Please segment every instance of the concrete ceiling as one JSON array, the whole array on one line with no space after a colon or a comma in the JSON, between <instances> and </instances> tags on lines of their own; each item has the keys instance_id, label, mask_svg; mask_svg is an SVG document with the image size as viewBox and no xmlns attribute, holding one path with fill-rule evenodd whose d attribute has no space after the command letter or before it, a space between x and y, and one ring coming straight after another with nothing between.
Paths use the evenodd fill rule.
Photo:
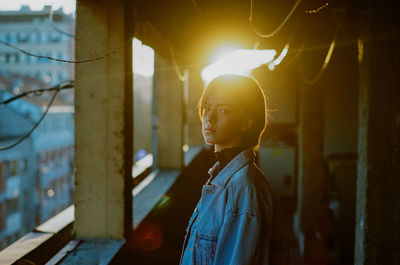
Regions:
<instances>
[{"instance_id":1,"label":"concrete ceiling","mask_svg":"<svg viewBox=\"0 0 400 265\"><path fill-rule=\"evenodd\" d=\"M232 44L247 48L275 49L279 52L287 42L291 42L292 47L301 45L305 35L310 35L314 41L325 43L328 45L331 39L330 33L326 39L324 32L334 31L336 21L333 16L334 11L348 5L341 1L331 1L328 7L315 14L306 14L306 10L314 9L325 4L325 1L303 0L287 23L271 38L262 38L256 34L255 29L264 34L271 33L281 24L295 4L296 0L275 1L253 0L253 7L252 22L249 22L251 0L148 0L146 1L135 1L133 5L135 17L136 36L153 47L160 53L168 56L171 46L180 65L191 65L195 64L204 65L209 63L210 54L219 46ZM159 38L150 37L145 27L150 27L159 34Z\"/></svg>"}]
</instances>

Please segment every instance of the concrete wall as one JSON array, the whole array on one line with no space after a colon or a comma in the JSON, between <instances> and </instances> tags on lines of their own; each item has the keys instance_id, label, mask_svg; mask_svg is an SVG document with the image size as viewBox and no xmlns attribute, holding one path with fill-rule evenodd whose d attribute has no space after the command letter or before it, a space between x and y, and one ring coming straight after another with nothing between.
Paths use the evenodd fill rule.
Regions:
<instances>
[{"instance_id":1,"label":"concrete wall","mask_svg":"<svg viewBox=\"0 0 400 265\"><path fill-rule=\"evenodd\" d=\"M124 1L97 1L83 0L77 2L76 59L78 60L97 57L114 52L112 56L108 56L99 61L76 65L75 85L75 159L76 171L74 200L75 204L75 232L77 237L84 238L109 238L122 239L129 236L132 228L132 194L127 185L132 176L133 122L132 53L131 40L127 43L129 36L126 25Z\"/></svg>"},{"instance_id":2,"label":"concrete wall","mask_svg":"<svg viewBox=\"0 0 400 265\"><path fill-rule=\"evenodd\" d=\"M154 101L155 107L155 116L152 117L157 119L156 124L157 143L155 149L157 165L160 169L180 169L183 163L183 122L184 118L183 97L183 91L184 83L180 81L176 73L173 63L169 60L156 53L155 56L155 67L156 71L155 75L154 88L155 97Z\"/></svg>"},{"instance_id":3,"label":"concrete wall","mask_svg":"<svg viewBox=\"0 0 400 265\"><path fill-rule=\"evenodd\" d=\"M398 12L378 1L371 1L370 11L361 14L359 47L360 81L360 90L358 148L357 205L356 225L355 264L359 265L392 264L399 264L400 258L400 231L399 227L400 219L400 136L400 93L399 68L400 54L398 47L400 33L398 25L399 19Z\"/></svg>"}]
</instances>

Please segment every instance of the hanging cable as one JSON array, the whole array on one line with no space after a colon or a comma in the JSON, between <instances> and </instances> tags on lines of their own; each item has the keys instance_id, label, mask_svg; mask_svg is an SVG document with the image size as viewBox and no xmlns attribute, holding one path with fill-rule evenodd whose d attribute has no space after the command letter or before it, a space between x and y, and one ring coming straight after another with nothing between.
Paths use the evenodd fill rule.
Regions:
<instances>
[{"instance_id":1,"label":"hanging cable","mask_svg":"<svg viewBox=\"0 0 400 265\"><path fill-rule=\"evenodd\" d=\"M317 83L319 81L327 67L330 61L333 52L335 47L337 37L338 37L344 17L344 13L338 23L335 35L331 43L327 53L324 61L320 69L314 78L310 79L306 78L303 71L299 70L300 77L305 84L309 85L313 85Z\"/></svg>"},{"instance_id":2,"label":"hanging cable","mask_svg":"<svg viewBox=\"0 0 400 265\"><path fill-rule=\"evenodd\" d=\"M10 149L16 146L29 137L35 129L36 129L47 114L56 97L58 93L62 88L60 85L57 90L56 88L54 91L54 93L50 101L41 117L34 125L28 133L20 138L15 142L7 146L0 147L0 151L2 151Z\"/></svg>"},{"instance_id":3,"label":"hanging cable","mask_svg":"<svg viewBox=\"0 0 400 265\"><path fill-rule=\"evenodd\" d=\"M252 22L253 20L253 0L250 0L250 15L249 17L250 25L252 29L255 33L258 36L262 38L268 38L273 37L276 33L280 31L281 29L287 22L293 14L301 2L303 0L296 0L296 2L286 17L283 21L275 30L268 34L265 34L261 33L257 30Z\"/></svg>"},{"instance_id":4,"label":"hanging cable","mask_svg":"<svg viewBox=\"0 0 400 265\"><path fill-rule=\"evenodd\" d=\"M331 2L333 0L330 0L321 6L317 8L310 10L305 10L305 13L308 14L314 14L319 12L323 9L327 7Z\"/></svg>"},{"instance_id":5,"label":"hanging cable","mask_svg":"<svg viewBox=\"0 0 400 265\"><path fill-rule=\"evenodd\" d=\"M336 40L333 40L331 43L328 51L323 64L322 66L315 77L311 79L307 79L304 74L303 71L300 71L300 76L303 81L304 82L309 85L312 85L318 82L328 65L332 54L335 46Z\"/></svg>"},{"instance_id":6,"label":"hanging cable","mask_svg":"<svg viewBox=\"0 0 400 265\"><path fill-rule=\"evenodd\" d=\"M110 52L102 56L94 58L75 61L71 60L67 60L55 58L47 56L40 55L34 54L18 47L10 43L0 40L0 44L2 44L18 51L26 55L38 58L51 60L54 61L66 63L70 63L77 64L82 63L93 62L98 61L104 59L113 55L120 50L125 48L128 44L130 44L133 38L133 36L131 36L126 42L124 45L118 48L114 49Z\"/></svg>"},{"instance_id":7,"label":"hanging cable","mask_svg":"<svg viewBox=\"0 0 400 265\"><path fill-rule=\"evenodd\" d=\"M61 34L65 35L69 37L74 38L75 36L75 35L62 30L55 25L53 18L53 10L51 6L50 10L49 15L50 22L54 30Z\"/></svg>"},{"instance_id":8,"label":"hanging cable","mask_svg":"<svg viewBox=\"0 0 400 265\"><path fill-rule=\"evenodd\" d=\"M26 91L22 93L8 99L0 102L0 105L5 105L10 103L18 99L26 96L30 94L37 94L45 92L56 91L64 90L73 88L74 86L74 81L70 80L72 81L65 81L57 85L58 86L48 88L33 90Z\"/></svg>"},{"instance_id":9,"label":"hanging cable","mask_svg":"<svg viewBox=\"0 0 400 265\"><path fill-rule=\"evenodd\" d=\"M293 58L289 61L283 64L282 63L282 68L286 68L292 64L299 56L303 50L305 43L303 42L300 47L296 50L295 51L296 53Z\"/></svg>"}]
</instances>

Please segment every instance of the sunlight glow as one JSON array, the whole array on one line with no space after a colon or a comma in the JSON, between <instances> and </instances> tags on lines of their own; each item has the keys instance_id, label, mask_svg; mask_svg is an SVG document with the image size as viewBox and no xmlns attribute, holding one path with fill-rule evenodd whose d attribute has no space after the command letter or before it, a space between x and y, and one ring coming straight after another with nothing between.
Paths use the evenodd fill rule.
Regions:
<instances>
[{"instance_id":1,"label":"sunlight glow","mask_svg":"<svg viewBox=\"0 0 400 265\"><path fill-rule=\"evenodd\" d=\"M132 66L134 74L137 74L145 76L150 77L154 75L154 50L150 47L146 45L143 45L141 41L135 38L134 38L132 42L132 51L133 55L132 62Z\"/></svg>"},{"instance_id":2,"label":"sunlight glow","mask_svg":"<svg viewBox=\"0 0 400 265\"><path fill-rule=\"evenodd\" d=\"M236 45L223 45L221 46L215 50L213 52L210 57L210 61L209 59L210 64L215 62L228 55L236 51L236 50L243 49L243 47Z\"/></svg>"},{"instance_id":3,"label":"sunlight glow","mask_svg":"<svg viewBox=\"0 0 400 265\"><path fill-rule=\"evenodd\" d=\"M234 74L247 75L251 74L251 70L268 63L271 62L276 54L276 50L255 50L239 49L223 57L219 60L206 67L202 70L201 74L203 81L207 84L215 78L220 75L227 74Z\"/></svg>"}]
</instances>

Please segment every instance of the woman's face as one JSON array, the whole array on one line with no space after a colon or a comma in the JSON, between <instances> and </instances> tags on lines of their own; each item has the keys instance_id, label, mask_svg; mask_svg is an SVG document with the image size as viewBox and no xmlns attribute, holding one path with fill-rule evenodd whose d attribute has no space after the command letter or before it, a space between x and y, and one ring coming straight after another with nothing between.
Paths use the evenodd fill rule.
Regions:
<instances>
[{"instance_id":1,"label":"woman's face","mask_svg":"<svg viewBox=\"0 0 400 265\"><path fill-rule=\"evenodd\" d=\"M238 107L240 102L236 95L227 92L221 89L216 89L209 95L204 105L204 109L202 117L202 130L204 139L206 143L215 145L216 152L227 148L241 145L243 132L249 129L250 123L245 117L242 110Z\"/></svg>"}]
</instances>

